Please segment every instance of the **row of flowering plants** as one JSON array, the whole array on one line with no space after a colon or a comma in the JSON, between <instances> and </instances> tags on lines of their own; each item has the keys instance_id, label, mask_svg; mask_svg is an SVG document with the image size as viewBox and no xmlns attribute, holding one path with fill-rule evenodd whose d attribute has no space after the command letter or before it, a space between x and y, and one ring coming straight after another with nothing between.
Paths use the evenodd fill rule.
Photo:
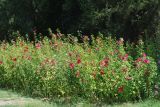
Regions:
<instances>
[{"instance_id":1,"label":"row of flowering plants","mask_svg":"<svg viewBox=\"0 0 160 107\"><path fill-rule=\"evenodd\" d=\"M11 43L7 43L3 42L0 46L0 87L13 89L20 92L33 96L52 99L57 98L67 98L78 97L86 99L93 102L99 101L114 102L118 102L132 100L139 100L148 97L153 96L154 88L154 81L157 76L157 67L156 63L153 58L149 57L143 52L139 52L135 49L137 53L136 57L131 56L125 48L123 38L117 41L109 37L105 38L100 37L94 38L92 36L92 45L88 45L87 40L89 39L84 40L84 43L77 43L77 41L71 41L74 43L70 43L69 39L63 40L54 37L51 39L45 38L38 42L34 43L26 41L22 39L18 39Z\"/></svg>"}]
</instances>

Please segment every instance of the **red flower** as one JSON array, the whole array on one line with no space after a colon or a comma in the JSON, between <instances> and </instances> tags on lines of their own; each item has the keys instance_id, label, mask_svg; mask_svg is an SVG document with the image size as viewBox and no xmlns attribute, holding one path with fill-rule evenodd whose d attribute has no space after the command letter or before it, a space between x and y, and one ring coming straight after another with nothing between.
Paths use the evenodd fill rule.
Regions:
<instances>
[{"instance_id":1,"label":"red flower","mask_svg":"<svg viewBox=\"0 0 160 107\"><path fill-rule=\"evenodd\" d=\"M145 58L144 63L149 64L150 62L150 60L146 59Z\"/></svg>"},{"instance_id":2,"label":"red flower","mask_svg":"<svg viewBox=\"0 0 160 107\"><path fill-rule=\"evenodd\" d=\"M40 43L38 43L35 45L37 49L40 49L41 47Z\"/></svg>"},{"instance_id":3,"label":"red flower","mask_svg":"<svg viewBox=\"0 0 160 107\"><path fill-rule=\"evenodd\" d=\"M123 61L127 61L128 57L128 54L126 54L121 58Z\"/></svg>"},{"instance_id":4,"label":"red flower","mask_svg":"<svg viewBox=\"0 0 160 107\"><path fill-rule=\"evenodd\" d=\"M103 67L107 67L108 66L108 62L109 62L107 58L105 59L100 62L100 66Z\"/></svg>"},{"instance_id":5,"label":"red flower","mask_svg":"<svg viewBox=\"0 0 160 107\"><path fill-rule=\"evenodd\" d=\"M122 86L118 88L118 93L122 93L124 89L124 86Z\"/></svg>"},{"instance_id":6,"label":"red flower","mask_svg":"<svg viewBox=\"0 0 160 107\"><path fill-rule=\"evenodd\" d=\"M12 58L12 61L16 62L17 60L17 58Z\"/></svg>"},{"instance_id":7,"label":"red flower","mask_svg":"<svg viewBox=\"0 0 160 107\"><path fill-rule=\"evenodd\" d=\"M81 59L79 57L77 60L77 64L80 64L81 63Z\"/></svg>"},{"instance_id":8,"label":"red flower","mask_svg":"<svg viewBox=\"0 0 160 107\"><path fill-rule=\"evenodd\" d=\"M102 76L105 74L104 70L101 70L100 73Z\"/></svg>"},{"instance_id":9,"label":"red flower","mask_svg":"<svg viewBox=\"0 0 160 107\"><path fill-rule=\"evenodd\" d=\"M132 77L128 77L130 76L124 78L129 81L130 80L132 80Z\"/></svg>"},{"instance_id":10,"label":"red flower","mask_svg":"<svg viewBox=\"0 0 160 107\"><path fill-rule=\"evenodd\" d=\"M70 68L70 69L74 69L74 64L72 63L69 64Z\"/></svg>"},{"instance_id":11,"label":"red flower","mask_svg":"<svg viewBox=\"0 0 160 107\"><path fill-rule=\"evenodd\" d=\"M0 60L0 65L3 64L2 60L1 62Z\"/></svg>"},{"instance_id":12,"label":"red flower","mask_svg":"<svg viewBox=\"0 0 160 107\"><path fill-rule=\"evenodd\" d=\"M137 63L142 61L142 58L138 58L135 62L137 62Z\"/></svg>"},{"instance_id":13,"label":"red flower","mask_svg":"<svg viewBox=\"0 0 160 107\"><path fill-rule=\"evenodd\" d=\"M76 77L79 78L80 76L80 71L77 71L76 73Z\"/></svg>"}]
</instances>

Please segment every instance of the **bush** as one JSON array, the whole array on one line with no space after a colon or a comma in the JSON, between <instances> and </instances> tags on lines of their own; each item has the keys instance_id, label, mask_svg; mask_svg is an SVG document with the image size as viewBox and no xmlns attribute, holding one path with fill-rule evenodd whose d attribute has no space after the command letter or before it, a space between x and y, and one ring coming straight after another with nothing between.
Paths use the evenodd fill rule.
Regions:
<instances>
[{"instance_id":1,"label":"bush","mask_svg":"<svg viewBox=\"0 0 160 107\"><path fill-rule=\"evenodd\" d=\"M7 43L2 43L0 46L0 87L6 88L11 88L20 92L33 96L52 99L57 98L67 98L78 97L86 99L92 102L101 101L114 102L118 102L132 100L137 100L148 97L153 96L154 81L156 77L157 73L157 67L156 63L153 58L146 55L143 51L135 50L137 54L137 57L132 57L132 55L128 54L122 38L117 41L109 37L105 38L101 37L93 38L92 37L93 43L92 45L88 45L88 39L83 39L87 41L83 43L76 43L76 41L72 44L62 40L54 38L50 40L46 38L34 44L29 42L25 42L23 39L19 39L11 44Z\"/></svg>"}]
</instances>

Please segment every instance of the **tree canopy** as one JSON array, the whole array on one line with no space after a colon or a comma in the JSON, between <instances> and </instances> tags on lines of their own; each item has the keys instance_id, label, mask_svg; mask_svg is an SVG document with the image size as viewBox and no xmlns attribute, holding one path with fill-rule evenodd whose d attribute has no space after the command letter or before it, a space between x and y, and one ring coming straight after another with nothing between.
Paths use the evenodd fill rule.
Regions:
<instances>
[{"instance_id":1,"label":"tree canopy","mask_svg":"<svg viewBox=\"0 0 160 107\"><path fill-rule=\"evenodd\" d=\"M36 27L40 33L41 32L45 34L48 27L54 30L58 28L65 33L73 33L79 30L87 34L96 34L97 32L101 32L107 34L112 34L123 37L127 39L135 39L144 32L148 35L154 35L157 31L159 25L160 15L160 0L1 0L0 3L0 39L4 39L8 38L10 33L17 30L23 33L31 32L34 27Z\"/></svg>"}]
</instances>

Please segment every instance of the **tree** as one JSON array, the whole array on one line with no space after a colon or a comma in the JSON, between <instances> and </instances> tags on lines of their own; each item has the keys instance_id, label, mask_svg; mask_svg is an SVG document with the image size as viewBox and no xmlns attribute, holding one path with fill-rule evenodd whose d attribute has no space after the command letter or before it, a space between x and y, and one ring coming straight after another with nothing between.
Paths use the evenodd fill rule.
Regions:
<instances>
[{"instance_id":1,"label":"tree","mask_svg":"<svg viewBox=\"0 0 160 107\"><path fill-rule=\"evenodd\" d=\"M153 35L156 31L160 17L159 13L160 9L160 1L158 0L101 0L0 0L0 18L1 16L0 24L1 28L0 29L0 34L6 36L1 36L0 39L9 38L8 35L13 31L18 30L23 33L31 32L35 26L39 32L46 34L47 30L49 27L54 30L58 28L62 30L65 33L73 33L79 30L87 34L91 34L91 33L95 34L101 32L107 34L117 35L117 37L123 36L125 39L129 39L133 40L135 39L144 32L149 35Z\"/></svg>"}]
</instances>

